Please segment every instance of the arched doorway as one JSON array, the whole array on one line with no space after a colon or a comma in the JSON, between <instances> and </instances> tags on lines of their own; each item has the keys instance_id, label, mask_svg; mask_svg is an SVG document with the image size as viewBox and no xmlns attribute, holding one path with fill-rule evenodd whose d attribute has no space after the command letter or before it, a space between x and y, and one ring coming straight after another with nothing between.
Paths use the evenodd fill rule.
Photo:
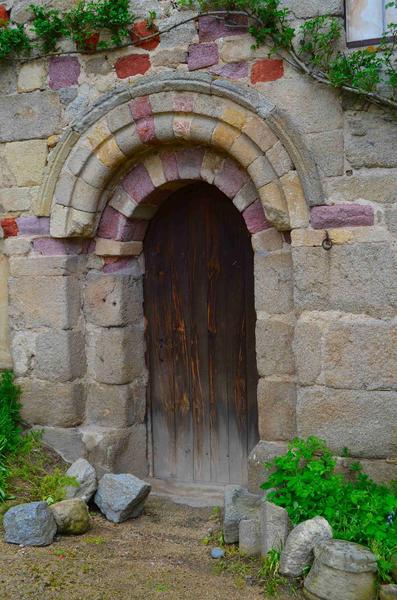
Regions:
<instances>
[{"instance_id":1,"label":"arched doorway","mask_svg":"<svg viewBox=\"0 0 397 600\"><path fill-rule=\"evenodd\" d=\"M242 216L226 196L209 184L195 184L186 186L172 195L152 219L144 244L146 268L145 283L145 314L147 321L147 355L149 371L149 403L151 414L153 449L153 473L154 477L188 482L243 483L247 481L247 456L258 440L256 387L257 383L255 348L255 321L253 263L253 253L249 234Z\"/></svg>"}]
</instances>

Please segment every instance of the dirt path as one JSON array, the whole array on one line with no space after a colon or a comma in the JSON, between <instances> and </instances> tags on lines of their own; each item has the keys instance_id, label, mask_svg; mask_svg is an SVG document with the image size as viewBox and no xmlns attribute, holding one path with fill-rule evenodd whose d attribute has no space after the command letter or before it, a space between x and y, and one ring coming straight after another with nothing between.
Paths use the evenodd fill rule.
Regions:
<instances>
[{"instance_id":1,"label":"dirt path","mask_svg":"<svg viewBox=\"0 0 397 600\"><path fill-rule=\"evenodd\" d=\"M209 548L201 543L211 525L211 509L203 508L192 508L175 504L160 498L151 497L146 505L145 513L141 518L118 525L111 524L98 514L93 515L93 528L82 537L63 537L48 548L22 548L0 542L0 596L1 600L151 600L263 600L264 596L259 587L242 584L233 575L224 573L218 575L214 573L214 560L209 557ZM278 595L276 600L290 600L288 596Z\"/></svg>"}]
</instances>

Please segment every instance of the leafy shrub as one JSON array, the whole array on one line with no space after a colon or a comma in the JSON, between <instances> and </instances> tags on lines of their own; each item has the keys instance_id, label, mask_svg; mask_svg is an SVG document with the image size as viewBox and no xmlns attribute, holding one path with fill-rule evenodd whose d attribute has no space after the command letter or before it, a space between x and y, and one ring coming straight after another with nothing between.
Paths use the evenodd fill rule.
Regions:
<instances>
[{"instance_id":1,"label":"leafy shrub","mask_svg":"<svg viewBox=\"0 0 397 600\"><path fill-rule=\"evenodd\" d=\"M335 45L341 36L341 26L338 20L327 15L323 15L308 20L302 25L300 29L302 36L300 40L300 54L304 56L308 62L322 70L327 71L331 59L335 53Z\"/></svg>"},{"instance_id":2,"label":"leafy shrub","mask_svg":"<svg viewBox=\"0 0 397 600\"><path fill-rule=\"evenodd\" d=\"M350 467L351 478L347 479L344 475L335 472L336 462L324 441L311 437L306 440L296 439L291 442L287 453L274 459L265 466L273 471L267 482L261 485L263 489L271 490L267 496L268 500L286 509L294 525L316 516L322 516L327 519L333 530L334 537L367 545L376 554L381 580L390 581L389 573L393 565L392 556L397 553L397 498L395 485L387 486L377 484L362 472L361 465L353 462Z\"/></svg>"},{"instance_id":3,"label":"leafy shrub","mask_svg":"<svg viewBox=\"0 0 397 600\"><path fill-rule=\"evenodd\" d=\"M15 385L13 374L9 371L4 371L0 377L0 502L4 500L6 496L5 490L8 471L6 467L5 460L6 455L16 452L20 444L20 406L19 402L20 392L20 388Z\"/></svg>"},{"instance_id":4,"label":"leafy shrub","mask_svg":"<svg viewBox=\"0 0 397 600\"><path fill-rule=\"evenodd\" d=\"M27 435L21 436L20 417L20 388L15 384L12 372L6 371L0 375L0 503L4 503L14 497L18 497L18 502L25 502L43 500L50 504L64 499L66 486L78 485L76 479L65 475L60 467L48 464L49 458L42 445L40 432L31 432ZM5 504L2 509L8 508Z\"/></svg>"},{"instance_id":5,"label":"leafy shrub","mask_svg":"<svg viewBox=\"0 0 397 600\"><path fill-rule=\"evenodd\" d=\"M19 26L5 27L0 28L0 60L6 59L14 54L19 55L24 54L29 52L31 48L31 44L29 38L25 32L23 25L17 25Z\"/></svg>"},{"instance_id":6,"label":"leafy shrub","mask_svg":"<svg viewBox=\"0 0 397 600\"><path fill-rule=\"evenodd\" d=\"M129 0L80 0L77 5L64 15L65 23L68 29L70 37L74 40L78 48L84 48L88 40L101 29L107 29L111 34L111 42L115 45L121 45L125 39L129 36L128 26L134 22L135 16L129 11ZM103 41L98 46L102 48L107 47L107 43Z\"/></svg>"},{"instance_id":7,"label":"leafy shrub","mask_svg":"<svg viewBox=\"0 0 397 600\"><path fill-rule=\"evenodd\" d=\"M375 91L380 82L382 70L384 62L378 54L368 49L356 51L350 54L340 54L330 63L328 75L330 80L336 87L345 86L350 86L368 92Z\"/></svg>"},{"instance_id":8,"label":"leafy shrub","mask_svg":"<svg viewBox=\"0 0 397 600\"><path fill-rule=\"evenodd\" d=\"M61 38L68 36L68 30L61 14L58 10L32 4L30 7L33 13L34 17L32 24L33 30L34 32L41 41L41 45L44 52L48 53L56 50L57 44Z\"/></svg>"},{"instance_id":9,"label":"leafy shrub","mask_svg":"<svg viewBox=\"0 0 397 600\"><path fill-rule=\"evenodd\" d=\"M16 450L20 441L20 405L19 401L20 395L20 388L15 385L13 374L9 371L4 371L0 377L0 452L4 454L12 452Z\"/></svg>"}]
</instances>

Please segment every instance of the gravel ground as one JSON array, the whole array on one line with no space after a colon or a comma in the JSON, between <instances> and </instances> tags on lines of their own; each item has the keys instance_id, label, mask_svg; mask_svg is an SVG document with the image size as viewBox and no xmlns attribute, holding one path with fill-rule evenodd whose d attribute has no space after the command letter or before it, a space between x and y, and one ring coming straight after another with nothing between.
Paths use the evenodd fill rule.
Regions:
<instances>
[{"instance_id":1,"label":"gravel ground","mask_svg":"<svg viewBox=\"0 0 397 600\"><path fill-rule=\"evenodd\" d=\"M92 518L93 527L87 534L77 537L61 537L50 547L40 548L23 548L6 544L0 540L0 600L153 600L264 600L263 593L259 587L246 585L229 573L214 574L215 561L209 557L210 548L201 543L209 528L214 525L209 508L191 508L152 496L147 502L144 515L138 519L115 525L106 521L100 514L95 513ZM279 593L275 600L293 600L290 596Z\"/></svg>"}]
</instances>

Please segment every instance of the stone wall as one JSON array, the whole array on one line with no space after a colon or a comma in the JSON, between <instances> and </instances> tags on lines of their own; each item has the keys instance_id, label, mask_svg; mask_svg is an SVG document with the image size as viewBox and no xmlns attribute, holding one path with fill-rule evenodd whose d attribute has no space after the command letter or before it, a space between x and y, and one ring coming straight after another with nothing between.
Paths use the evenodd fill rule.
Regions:
<instances>
[{"instance_id":1,"label":"stone wall","mask_svg":"<svg viewBox=\"0 0 397 600\"><path fill-rule=\"evenodd\" d=\"M23 416L29 424L45 429L45 438L69 460L86 455L103 470L129 470L144 476L150 462L150 439L147 435L145 344L142 299L142 243L147 224L158 205L181 182L203 179L221 188L242 213L251 232L255 256L257 328L258 401L261 442L251 455L253 488L261 461L283 450L289 438L314 434L325 438L337 455L346 446L370 468L376 458L389 478L395 467L386 461L397 453L397 320L396 234L397 230L397 127L393 114L309 80L278 58L269 58L265 47L254 51L245 27L230 30L220 20L205 18L177 28L145 47L131 47L94 55L66 55L13 64L0 71L0 211L2 232L0 266L0 368L12 365L23 388ZM161 29L191 14L174 10L169 2L152 0L135 6L142 17L152 7L159 13ZM329 9L329 1L287 1L297 22ZM24 20L24 0L14 0L11 16ZM332 13L342 18L342 1L332 2ZM330 251L322 248L326 230L333 242Z\"/></svg>"}]
</instances>

